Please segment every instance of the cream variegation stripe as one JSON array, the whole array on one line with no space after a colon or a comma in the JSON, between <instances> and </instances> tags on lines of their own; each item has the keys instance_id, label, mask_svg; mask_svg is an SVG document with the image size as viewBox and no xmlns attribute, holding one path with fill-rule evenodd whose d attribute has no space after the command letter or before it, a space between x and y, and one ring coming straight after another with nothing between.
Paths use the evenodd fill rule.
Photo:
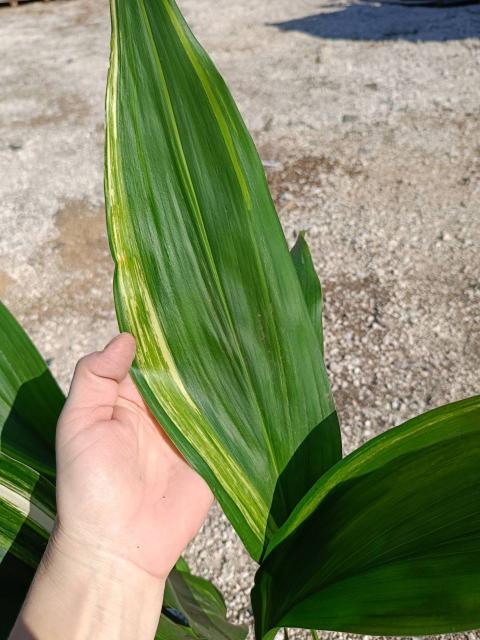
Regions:
<instances>
[{"instance_id":1,"label":"cream variegation stripe","mask_svg":"<svg viewBox=\"0 0 480 640\"><path fill-rule=\"evenodd\" d=\"M236 351L245 382L249 387L252 403L258 415L258 422L266 433L265 446L270 455L272 467L276 468L277 464L275 453L272 448L264 420L250 375L243 356L241 347L238 341L235 327L225 295L205 227L201 210L184 151L167 83L158 53L145 6L145 0L140 0L141 11L145 27L156 63L164 104L169 117L169 121L180 163L183 178L187 187L188 195L188 200L194 213L197 226L213 280L216 286L216 290L224 311L224 318L229 325L232 344ZM245 186L246 184L232 140L216 98L209 84L208 85L209 94L216 105L216 115L222 120L217 122L223 135L228 137L233 162L236 166L237 176L241 177ZM194 66L196 73L203 72L204 81L208 83L208 79L196 60ZM261 281L263 272L259 265L259 274ZM195 61L189 58L193 65ZM206 92L207 87L203 85ZM266 285L263 290L267 290Z\"/></svg>"},{"instance_id":2,"label":"cream variegation stripe","mask_svg":"<svg viewBox=\"0 0 480 640\"><path fill-rule=\"evenodd\" d=\"M248 212L253 208L250 193L229 127L209 78L188 38L182 25L169 0L162 0L165 9L176 32L178 38L201 84L214 113L219 130L224 140L241 189L245 205ZM252 245L258 268L259 284L263 291L267 303L264 310L274 325L274 316L268 287L265 281L264 270L255 240ZM259 422L265 433L264 444L272 466L279 476L278 464L263 417L259 408ZM182 159L186 164L173 110L170 102L160 62L158 60L162 81L167 92L167 102L171 118ZM211 258L212 269L220 296L226 313L226 317L230 320L229 310L223 295L223 290L217 274L213 258ZM287 397L287 386L282 365L279 369L282 396ZM282 357L277 332L273 331L277 362L282 363ZM288 405L284 404L284 412L285 424L287 431L291 428L291 419L288 409ZM256 395L247 369L244 365L244 380L249 384L252 395L256 399ZM236 338L235 326L230 322L232 340ZM208 241L205 233L204 243L208 251L208 257L211 257ZM240 347L236 344L240 359L243 365L243 360ZM144 11L147 28L149 28L147 15ZM152 45L155 50L155 44L150 30ZM199 208L197 216L201 219L201 214ZM141 0L143 8L145 0Z\"/></svg>"},{"instance_id":3,"label":"cream variegation stripe","mask_svg":"<svg viewBox=\"0 0 480 640\"><path fill-rule=\"evenodd\" d=\"M106 103L107 114L106 173L107 217L113 254L116 264L117 285L131 331L139 338L137 361L152 392L159 400L163 409L175 425L183 425L182 434L192 447L202 452L210 469L217 478L229 476L230 483L222 486L238 507L254 535L263 544L268 507L235 460L212 436L213 430L194 401L188 393L177 369L170 349L149 295L148 276L139 265L127 260L125 249L136 241L130 227L128 206L121 168L120 151L118 147L117 96L116 91L118 84L118 44L116 38L118 34L116 0L112 0L112 45ZM162 381L162 373L167 373L176 386L177 393L173 394ZM144 317L135 302L137 297L146 308ZM196 193L189 191L194 199Z\"/></svg>"},{"instance_id":4,"label":"cream variegation stripe","mask_svg":"<svg viewBox=\"0 0 480 640\"><path fill-rule=\"evenodd\" d=\"M159 400L164 410L175 425L183 425L181 433L190 444L205 456L208 465L217 478L227 475L231 482L223 487L237 505L253 533L261 541L264 534L268 510L263 499L249 482L241 468L228 451L219 444L218 440L212 437L213 429L187 391L175 364L148 293L148 288L139 271L133 279L128 271L119 270L119 284L125 300L133 300L139 294L145 307L147 316L137 312L130 304L126 304L129 325L143 347L138 349L136 356L137 362L152 392ZM162 373L166 373L175 384L177 393L173 394L162 381ZM239 496L238 487L244 487Z\"/></svg>"},{"instance_id":5,"label":"cream variegation stripe","mask_svg":"<svg viewBox=\"0 0 480 640\"><path fill-rule=\"evenodd\" d=\"M55 516L46 506L35 503L32 499L32 496L28 494L22 494L8 486L2 484L0 487L0 502L4 502L9 506L14 508L20 514L25 517L27 521L31 522L44 531L47 536L51 533L54 524Z\"/></svg>"}]
</instances>

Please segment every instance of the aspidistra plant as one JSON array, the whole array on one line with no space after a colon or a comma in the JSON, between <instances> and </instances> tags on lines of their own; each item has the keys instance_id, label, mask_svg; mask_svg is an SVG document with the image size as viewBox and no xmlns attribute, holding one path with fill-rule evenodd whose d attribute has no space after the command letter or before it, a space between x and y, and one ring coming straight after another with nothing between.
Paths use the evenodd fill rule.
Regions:
<instances>
[{"instance_id":1,"label":"aspidistra plant","mask_svg":"<svg viewBox=\"0 0 480 640\"><path fill-rule=\"evenodd\" d=\"M110 244L115 264L114 294L120 327L135 334L138 352L132 375L151 409L187 460L205 477L253 558L261 562L253 595L257 638L271 638L280 625L382 634L424 634L480 627L480 398L444 406L376 438L342 461L340 433L324 363L321 318L322 294L305 241L302 236L290 254L269 193L261 161L224 81L189 29L174 0L111 0L112 44L107 96L106 159L105 187Z\"/></svg>"}]
</instances>

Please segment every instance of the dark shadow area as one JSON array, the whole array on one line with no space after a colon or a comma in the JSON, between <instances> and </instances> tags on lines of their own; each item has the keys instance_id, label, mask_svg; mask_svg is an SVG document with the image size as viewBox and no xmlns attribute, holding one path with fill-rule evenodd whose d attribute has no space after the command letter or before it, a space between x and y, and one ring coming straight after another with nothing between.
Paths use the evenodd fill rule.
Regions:
<instances>
[{"instance_id":1,"label":"dark shadow area","mask_svg":"<svg viewBox=\"0 0 480 640\"><path fill-rule=\"evenodd\" d=\"M0 640L6 640L14 624L27 593L35 572L12 554L8 553L3 559L0 564L0 606L1 610L0 621ZM24 638L33 638L33 636L29 635L25 632Z\"/></svg>"},{"instance_id":2,"label":"dark shadow area","mask_svg":"<svg viewBox=\"0 0 480 640\"><path fill-rule=\"evenodd\" d=\"M64 403L64 397L47 369L41 375L26 382L19 388L9 414L2 426L0 421L0 450L33 468L52 481L55 476L55 436L56 424Z\"/></svg>"},{"instance_id":3,"label":"dark shadow area","mask_svg":"<svg viewBox=\"0 0 480 640\"><path fill-rule=\"evenodd\" d=\"M17 8L24 4L29 4L32 2L36 2L39 0L18 0L15 2L11 3L5 0L3 1L0 0L0 10L3 8L8 8L17 7Z\"/></svg>"},{"instance_id":4,"label":"dark shadow area","mask_svg":"<svg viewBox=\"0 0 480 640\"><path fill-rule=\"evenodd\" d=\"M286 521L293 509L315 483L321 475L340 459L342 455L341 434L337 414L334 412L313 429L297 449L285 468L279 476L273 495L269 516L269 528L276 530Z\"/></svg>"},{"instance_id":5,"label":"dark shadow area","mask_svg":"<svg viewBox=\"0 0 480 640\"><path fill-rule=\"evenodd\" d=\"M22 620L16 625L16 631L15 640L39 640L38 635L28 628ZM3 640L4 636L0 636Z\"/></svg>"},{"instance_id":6,"label":"dark shadow area","mask_svg":"<svg viewBox=\"0 0 480 640\"><path fill-rule=\"evenodd\" d=\"M377 41L404 40L412 42L439 42L480 37L480 6L478 2L466 6L432 7L411 5L407 6L388 1L386 2L366 2L347 5L337 5L337 10L302 17L284 22L268 24L284 31L299 31L318 38L363 41Z\"/></svg>"}]
</instances>

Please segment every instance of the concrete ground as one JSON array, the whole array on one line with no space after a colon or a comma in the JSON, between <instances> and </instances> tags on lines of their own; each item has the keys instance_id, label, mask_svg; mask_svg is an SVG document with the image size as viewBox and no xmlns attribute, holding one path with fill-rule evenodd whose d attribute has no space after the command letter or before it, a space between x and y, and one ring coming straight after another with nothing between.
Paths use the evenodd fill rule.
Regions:
<instances>
[{"instance_id":1,"label":"concrete ground","mask_svg":"<svg viewBox=\"0 0 480 640\"><path fill-rule=\"evenodd\" d=\"M300 229L305 229L325 291L326 354L348 452L379 432L429 408L479 392L478 364L480 356L480 100L480 5L449 10L404 8L388 5L332 4L324 0L235 1L185 0L179 2L194 30L225 76L260 150L289 243ZM103 201L103 105L109 41L109 24L107 0L59 0L0 8L0 295L28 330L66 389L76 359L106 342L116 330L111 291L112 266L105 236ZM224 591L232 620L250 621L249 592L254 568L226 520L215 506L202 533L186 553L195 571L212 579ZM480 638L478 633L456 637Z\"/></svg>"}]
</instances>

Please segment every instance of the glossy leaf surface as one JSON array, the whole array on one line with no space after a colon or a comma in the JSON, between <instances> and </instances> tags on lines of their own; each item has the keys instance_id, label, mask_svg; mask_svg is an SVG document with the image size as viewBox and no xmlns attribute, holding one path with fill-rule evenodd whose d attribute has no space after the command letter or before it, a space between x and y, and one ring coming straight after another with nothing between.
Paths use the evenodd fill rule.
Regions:
<instances>
[{"instance_id":1,"label":"glossy leaf surface","mask_svg":"<svg viewBox=\"0 0 480 640\"><path fill-rule=\"evenodd\" d=\"M222 596L212 583L199 577L193 575L188 571L181 571L176 568L170 575L165 592L163 607L163 621L159 626L157 638L162 639L162 629L167 628L167 620L170 622L175 621L184 627L183 632L191 633L190 637L202 640L245 640L247 633L247 628L243 626L233 625L226 620L226 607ZM177 629L178 634L182 631Z\"/></svg>"},{"instance_id":2,"label":"glossy leaf surface","mask_svg":"<svg viewBox=\"0 0 480 640\"><path fill-rule=\"evenodd\" d=\"M64 402L64 397L46 364L24 331L4 305L0 301L0 450L35 469L51 479L55 476L55 465L54 444L56 423Z\"/></svg>"},{"instance_id":3,"label":"glossy leaf surface","mask_svg":"<svg viewBox=\"0 0 480 640\"><path fill-rule=\"evenodd\" d=\"M268 631L281 626L316 628L379 635L419 635L452 632L480 627L480 395L426 413L372 440L334 466L311 490L272 541L264 564L257 574L253 598L258 638L268 637Z\"/></svg>"},{"instance_id":4,"label":"glossy leaf surface","mask_svg":"<svg viewBox=\"0 0 480 640\"><path fill-rule=\"evenodd\" d=\"M229 92L209 58L192 35L173 0L111 0L113 33L107 100L106 195L110 245L116 265L114 288L119 325L137 338L137 357L133 373L140 391L173 441L193 466L205 477L253 557L258 560L271 536L321 474L341 457L340 433L323 360L318 328L314 326L267 187L260 159Z\"/></svg>"}]
</instances>

